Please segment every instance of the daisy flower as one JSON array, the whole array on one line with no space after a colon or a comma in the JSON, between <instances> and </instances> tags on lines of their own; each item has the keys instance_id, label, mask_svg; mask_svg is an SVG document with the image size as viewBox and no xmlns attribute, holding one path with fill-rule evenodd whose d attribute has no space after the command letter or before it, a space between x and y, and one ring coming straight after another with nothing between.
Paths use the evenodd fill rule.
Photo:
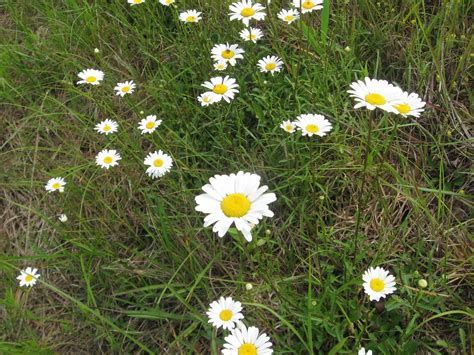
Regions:
<instances>
[{"instance_id":1,"label":"daisy flower","mask_svg":"<svg viewBox=\"0 0 474 355\"><path fill-rule=\"evenodd\" d=\"M332 128L331 124L323 115L313 114L303 114L297 117L297 121L295 123L297 127L301 130L303 136L307 135L311 137L313 135L317 135L321 137L326 135Z\"/></svg>"},{"instance_id":2,"label":"daisy flower","mask_svg":"<svg viewBox=\"0 0 474 355\"><path fill-rule=\"evenodd\" d=\"M122 159L119 153L118 154L116 150L109 150L105 149L103 150L97 154L96 159L96 164L102 167L103 168L108 169L111 167L118 165L118 161Z\"/></svg>"},{"instance_id":3,"label":"daisy flower","mask_svg":"<svg viewBox=\"0 0 474 355\"><path fill-rule=\"evenodd\" d=\"M202 94L198 97L198 100L201 104L201 106L208 106L213 103L214 103L213 98L213 93L209 92Z\"/></svg>"},{"instance_id":4,"label":"daisy flower","mask_svg":"<svg viewBox=\"0 0 474 355\"><path fill-rule=\"evenodd\" d=\"M254 19L258 21L263 20L266 15L264 11L265 7L258 3L254 3L250 0L244 0L239 2L233 3L228 7L231 12L229 15L231 20L241 20L244 25L248 26L250 19Z\"/></svg>"},{"instance_id":5,"label":"daisy flower","mask_svg":"<svg viewBox=\"0 0 474 355\"><path fill-rule=\"evenodd\" d=\"M367 350L367 352L363 346L358 352L358 355L372 355L372 350Z\"/></svg>"},{"instance_id":6,"label":"daisy flower","mask_svg":"<svg viewBox=\"0 0 474 355\"><path fill-rule=\"evenodd\" d=\"M117 83L116 87L113 89L116 90L116 95L123 97L124 96L127 94L131 94L133 93L136 86L132 79L131 81L127 81L123 83Z\"/></svg>"},{"instance_id":7,"label":"daisy flower","mask_svg":"<svg viewBox=\"0 0 474 355\"><path fill-rule=\"evenodd\" d=\"M296 129L296 124L293 122L289 120L288 120L281 122L280 128L284 129L286 132L290 133L294 133Z\"/></svg>"},{"instance_id":8,"label":"daisy flower","mask_svg":"<svg viewBox=\"0 0 474 355\"><path fill-rule=\"evenodd\" d=\"M38 269L29 267L25 269L20 271L20 275L16 279L20 281L19 284L20 287L25 286L33 286L36 284L37 280L40 276L40 274L37 274Z\"/></svg>"},{"instance_id":9,"label":"daisy flower","mask_svg":"<svg viewBox=\"0 0 474 355\"><path fill-rule=\"evenodd\" d=\"M260 29L251 27L250 28L246 29L248 28L243 29L240 33L240 37L244 40L247 41L251 41L254 43L255 43L260 39L263 37L263 33Z\"/></svg>"},{"instance_id":10,"label":"daisy flower","mask_svg":"<svg viewBox=\"0 0 474 355\"><path fill-rule=\"evenodd\" d=\"M273 353L272 344L269 337L264 333L259 333L259 329L252 326L248 328L242 324L241 326L234 329L225 339L224 349L222 351L222 355L236 355L240 354L263 355L269 355Z\"/></svg>"},{"instance_id":11,"label":"daisy flower","mask_svg":"<svg viewBox=\"0 0 474 355\"><path fill-rule=\"evenodd\" d=\"M403 93L401 89L391 84L384 80L371 79L367 77L363 81L359 80L351 84L351 90L346 91L351 94L350 96L354 98L357 103L354 108L368 107L366 108L373 111L377 107L389 112L397 112L393 106L401 98Z\"/></svg>"},{"instance_id":12,"label":"daisy flower","mask_svg":"<svg viewBox=\"0 0 474 355\"><path fill-rule=\"evenodd\" d=\"M104 121L97 123L94 129L95 130L100 133L103 134L107 135L116 132L118 128L118 126L117 122L109 119L104 120Z\"/></svg>"},{"instance_id":13,"label":"daisy flower","mask_svg":"<svg viewBox=\"0 0 474 355\"><path fill-rule=\"evenodd\" d=\"M214 63L214 69L220 71L222 71L226 69L227 67L227 62L222 60L218 60L220 61Z\"/></svg>"},{"instance_id":14,"label":"daisy flower","mask_svg":"<svg viewBox=\"0 0 474 355\"><path fill-rule=\"evenodd\" d=\"M214 224L212 231L218 233L218 237L223 237L233 223L249 243L252 239L251 230L253 226L258 224L260 219L264 216L271 217L275 214L268 208L268 204L276 201L276 197L274 193L264 193L269 188L266 186L260 186L260 176L253 174L240 171L236 174L224 175L216 175L209 179L209 184L204 185L202 189L205 193L194 197L197 204L195 209L208 215L204 219L204 228Z\"/></svg>"},{"instance_id":15,"label":"daisy flower","mask_svg":"<svg viewBox=\"0 0 474 355\"><path fill-rule=\"evenodd\" d=\"M64 192L64 187L66 183L64 179L61 177L56 177L58 178L53 178L49 180L45 186L45 189L49 192L59 191L60 193Z\"/></svg>"},{"instance_id":16,"label":"daisy flower","mask_svg":"<svg viewBox=\"0 0 474 355\"><path fill-rule=\"evenodd\" d=\"M162 5L169 6L170 6L170 5L175 3L175 0L159 0L159 1Z\"/></svg>"},{"instance_id":17,"label":"daisy flower","mask_svg":"<svg viewBox=\"0 0 474 355\"><path fill-rule=\"evenodd\" d=\"M168 155L159 150L148 154L144 161L145 165L149 166L146 171L149 176L153 178L161 177L168 172L169 172L173 164L172 158Z\"/></svg>"},{"instance_id":18,"label":"daisy flower","mask_svg":"<svg viewBox=\"0 0 474 355\"><path fill-rule=\"evenodd\" d=\"M230 297L226 298L222 297L217 301L211 302L208 312L206 312L209 318L208 322L218 329L222 326L224 330L225 329L232 330L235 326L238 321L244 318L242 311L242 306L240 302L235 301Z\"/></svg>"},{"instance_id":19,"label":"daisy flower","mask_svg":"<svg viewBox=\"0 0 474 355\"><path fill-rule=\"evenodd\" d=\"M283 21L289 24L290 24L300 18L299 12L295 9L292 9L288 10L282 9L278 14L277 16Z\"/></svg>"},{"instance_id":20,"label":"daisy flower","mask_svg":"<svg viewBox=\"0 0 474 355\"><path fill-rule=\"evenodd\" d=\"M408 92L403 92L398 99L398 103L393 105L395 112L405 117L410 116L419 117L424 110L426 103L422 101L418 94L414 93L408 94Z\"/></svg>"},{"instance_id":21,"label":"daisy flower","mask_svg":"<svg viewBox=\"0 0 474 355\"><path fill-rule=\"evenodd\" d=\"M368 295L371 301L373 300L378 301L383 298L392 293L396 290L395 284L395 280L394 276L390 275L387 271L380 267L372 268L371 266L363 275L363 285L365 293Z\"/></svg>"},{"instance_id":22,"label":"daisy flower","mask_svg":"<svg viewBox=\"0 0 474 355\"><path fill-rule=\"evenodd\" d=\"M223 99L228 103L234 98L235 94L239 92L238 87L239 87L235 79L228 76L223 77L216 77L212 78L208 81L202 84L202 86L212 90L206 93L211 96L212 103L219 102Z\"/></svg>"},{"instance_id":23,"label":"daisy flower","mask_svg":"<svg viewBox=\"0 0 474 355\"><path fill-rule=\"evenodd\" d=\"M236 59L243 59L242 53L246 52L243 49L239 48L237 44L230 45L227 43L225 44L217 44L212 48L211 52L211 56L214 61L224 61L233 66L236 64Z\"/></svg>"},{"instance_id":24,"label":"daisy flower","mask_svg":"<svg viewBox=\"0 0 474 355\"><path fill-rule=\"evenodd\" d=\"M260 71L263 72L269 72L273 75L276 71L277 72L281 71L281 68L283 64L283 62L279 57L275 56L267 56L258 61L257 65L260 67Z\"/></svg>"},{"instance_id":25,"label":"daisy flower","mask_svg":"<svg viewBox=\"0 0 474 355\"><path fill-rule=\"evenodd\" d=\"M141 130L141 134L149 133L153 133L161 124L163 120L157 120L157 116L155 115L150 115L140 121L139 124L138 128Z\"/></svg>"},{"instance_id":26,"label":"daisy flower","mask_svg":"<svg viewBox=\"0 0 474 355\"><path fill-rule=\"evenodd\" d=\"M141 4L145 2L145 0L128 0L128 3L132 6Z\"/></svg>"},{"instance_id":27,"label":"daisy flower","mask_svg":"<svg viewBox=\"0 0 474 355\"><path fill-rule=\"evenodd\" d=\"M101 71L93 69L88 69L81 71L78 75L79 78L82 79L77 82L77 84L82 84L99 85L101 81L102 81L104 77L104 73Z\"/></svg>"},{"instance_id":28,"label":"daisy flower","mask_svg":"<svg viewBox=\"0 0 474 355\"><path fill-rule=\"evenodd\" d=\"M186 10L188 11L181 12L179 16L179 18L182 22L189 23L196 23L200 21L202 19L201 16L202 13L195 10Z\"/></svg>"},{"instance_id":29,"label":"daisy flower","mask_svg":"<svg viewBox=\"0 0 474 355\"><path fill-rule=\"evenodd\" d=\"M60 222L64 223L68 221L68 218L66 214L61 214L58 218Z\"/></svg>"},{"instance_id":30,"label":"daisy flower","mask_svg":"<svg viewBox=\"0 0 474 355\"><path fill-rule=\"evenodd\" d=\"M324 0L294 0L292 1L294 8L295 6L298 10L301 9L301 12L304 13L311 12L315 10L319 10L323 8L322 4Z\"/></svg>"}]
</instances>

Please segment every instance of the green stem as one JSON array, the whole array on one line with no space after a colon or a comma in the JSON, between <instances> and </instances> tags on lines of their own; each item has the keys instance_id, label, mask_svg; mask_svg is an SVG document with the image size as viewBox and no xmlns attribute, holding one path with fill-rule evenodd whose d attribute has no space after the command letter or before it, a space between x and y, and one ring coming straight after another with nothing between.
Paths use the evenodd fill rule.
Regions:
<instances>
[{"instance_id":1,"label":"green stem","mask_svg":"<svg viewBox=\"0 0 474 355\"><path fill-rule=\"evenodd\" d=\"M365 202L363 191L366 183L367 171L369 152L371 148L372 129L373 123L373 116L375 116L375 111L371 111L369 115L369 124L365 149L363 165L362 176L360 183L359 191L357 201L356 221L356 225L354 235L354 250L353 254L355 259L357 254L358 248L358 235L360 227L361 221L361 212L365 207Z\"/></svg>"}]
</instances>

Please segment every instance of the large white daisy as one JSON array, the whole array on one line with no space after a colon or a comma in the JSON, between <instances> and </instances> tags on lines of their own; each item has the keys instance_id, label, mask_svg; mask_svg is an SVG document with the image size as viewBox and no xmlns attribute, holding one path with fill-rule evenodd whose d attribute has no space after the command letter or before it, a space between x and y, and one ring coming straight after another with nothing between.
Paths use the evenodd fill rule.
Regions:
<instances>
[{"instance_id":1,"label":"large white daisy","mask_svg":"<svg viewBox=\"0 0 474 355\"><path fill-rule=\"evenodd\" d=\"M146 173L151 177L155 179L164 175L169 172L173 164L172 158L168 155L159 150L148 154L143 163L148 166Z\"/></svg>"},{"instance_id":2,"label":"large white daisy","mask_svg":"<svg viewBox=\"0 0 474 355\"><path fill-rule=\"evenodd\" d=\"M307 135L311 137L312 135L325 136L332 128L331 124L323 115L313 114L302 114L297 117L297 121L295 123L297 127L301 130L303 136Z\"/></svg>"},{"instance_id":3,"label":"large white daisy","mask_svg":"<svg viewBox=\"0 0 474 355\"><path fill-rule=\"evenodd\" d=\"M117 83L116 87L113 89L116 90L116 95L123 97L124 96L127 94L131 94L133 93L136 86L132 79L131 81L126 81L122 83Z\"/></svg>"},{"instance_id":4,"label":"large white daisy","mask_svg":"<svg viewBox=\"0 0 474 355\"><path fill-rule=\"evenodd\" d=\"M104 120L104 121L97 123L94 129L95 130L100 133L103 134L107 135L116 132L118 129L118 123L115 121L108 119Z\"/></svg>"},{"instance_id":5,"label":"large white daisy","mask_svg":"<svg viewBox=\"0 0 474 355\"><path fill-rule=\"evenodd\" d=\"M157 120L157 116L155 115L148 115L148 116L140 121L139 124L138 128L141 130L141 134L149 133L153 133L161 124L163 120Z\"/></svg>"},{"instance_id":6,"label":"large white daisy","mask_svg":"<svg viewBox=\"0 0 474 355\"><path fill-rule=\"evenodd\" d=\"M252 19L259 21L264 19L266 15L264 11L265 7L258 3L254 3L250 0L244 0L239 2L233 3L228 7L231 12L229 15L231 20L240 20L247 26L249 25L249 21Z\"/></svg>"},{"instance_id":7,"label":"large white daisy","mask_svg":"<svg viewBox=\"0 0 474 355\"><path fill-rule=\"evenodd\" d=\"M49 192L59 191L60 193L64 192L64 187L66 183L63 177L57 177L49 180L45 186L45 189Z\"/></svg>"},{"instance_id":8,"label":"large white daisy","mask_svg":"<svg viewBox=\"0 0 474 355\"><path fill-rule=\"evenodd\" d=\"M19 285L20 287L25 286L33 286L36 284L37 280L40 276L41 275L37 273L38 269L29 267L25 269L20 271L20 275L16 279L19 280Z\"/></svg>"},{"instance_id":9,"label":"large white daisy","mask_svg":"<svg viewBox=\"0 0 474 355\"><path fill-rule=\"evenodd\" d=\"M282 9L278 14L277 16L283 21L289 24L290 24L298 19L299 19L300 15L298 11L299 10L294 9L286 10L287 9Z\"/></svg>"},{"instance_id":10,"label":"large white daisy","mask_svg":"<svg viewBox=\"0 0 474 355\"><path fill-rule=\"evenodd\" d=\"M269 337L264 333L259 333L259 329L252 326L248 328L242 324L235 328L225 339L224 349L222 351L222 355L269 355L273 353L272 344Z\"/></svg>"},{"instance_id":11,"label":"large white daisy","mask_svg":"<svg viewBox=\"0 0 474 355\"><path fill-rule=\"evenodd\" d=\"M118 154L116 150L109 150L105 149L103 150L97 154L96 159L96 164L101 167L107 169L114 166L118 165L118 161L122 159L119 153Z\"/></svg>"},{"instance_id":12,"label":"large white daisy","mask_svg":"<svg viewBox=\"0 0 474 355\"><path fill-rule=\"evenodd\" d=\"M315 10L319 10L323 8L322 3L323 5L323 0L293 0L292 2L293 6L297 8L298 10L301 9L301 12L304 13L311 12Z\"/></svg>"},{"instance_id":13,"label":"large white daisy","mask_svg":"<svg viewBox=\"0 0 474 355\"><path fill-rule=\"evenodd\" d=\"M378 301L383 298L392 293L396 290L395 284L395 280L394 276L390 275L387 271L380 267L375 268L371 267L363 274L363 285L365 293L368 295L371 301L373 300Z\"/></svg>"},{"instance_id":14,"label":"large white daisy","mask_svg":"<svg viewBox=\"0 0 474 355\"><path fill-rule=\"evenodd\" d=\"M262 72L269 72L273 75L276 72L280 72L283 65L283 61L278 57L276 56L268 56L259 60L257 64L260 68L261 73Z\"/></svg>"},{"instance_id":15,"label":"large white daisy","mask_svg":"<svg viewBox=\"0 0 474 355\"><path fill-rule=\"evenodd\" d=\"M224 329L232 330L235 326L236 322L244 318L242 311L242 306L240 302L234 300L230 297L226 298L222 297L217 301L211 302L208 312L206 312L209 318L209 322L218 329L221 325Z\"/></svg>"},{"instance_id":16,"label":"large white daisy","mask_svg":"<svg viewBox=\"0 0 474 355\"><path fill-rule=\"evenodd\" d=\"M82 84L99 85L102 80L103 80L104 76L104 72L98 70L92 69L88 69L81 71L78 75L78 76L81 80L78 81L77 84Z\"/></svg>"},{"instance_id":17,"label":"large white daisy","mask_svg":"<svg viewBox=\"0 0 474 355\"><path fill-rule=\"evenodd\" d=\"M244 55L242 55L245 51L236 44L230 45L227 43L225 44L216 44L211 50L211 56L214 61L224 61L233 66L236 64L236 59L242 59Z\"/></svg>"},{"instance_id":18,"label":"large white daisy","mask_svg":"<svg viewBox=\"0 0 474 355\"><path fill-rule=\"evenodd\" d=\"M403 91L399 88L391 84L384 80L371 79L367 77L363 81L359 80L351 84L351 90L346 91L354 98L357 103L354 108L368 107L366 109L373 110L377 107L389 112L397 112L393 106L394 104L398 103L398 100L402 98Z\"/></svg>"},{"instance_id":19,"label":"large white daisy","mask_svg":"<svg viewBox=\"0 0 474 355\"><path fill-rule=\"evenodd\" d=\"M267 186L260 186L260 176L253 174L240 171L236 174L224 175L216 175L209 179L209 184L203 185L202 190L206 193L196 196L195 200L197 204L195 210L208 214L204 219L204 228L214 224L213 231L217 233L219 237L223 237L233 223L249 243L252 239L251 230L252 226L258 224L262 216L271 217L275 214L269 209L268 204L276 201L276 197L274 193L263 193L268 190Z\"/></svg>"},{"instance_id":20,"label":"large white daisy","mask_svg":"<svg viewBox=\"0 0 474 355\"><path fill-rule=\"evenodd\" d=\"M426 103L419 97L417 93L412 93L408 94L408 92L402 92L399 98L397 103L393 105L395 112L405 117L410 116L419 117L424 110Z\"/></svg>"},{"instance_id":21,"label":"large white daisy","mask_svg":"<svg viewBox=\"0 0 474 355\"><path fill-rule=\"evenodd\" d=\"M251 27L250 28L246 28L242 30L241 29L240 36L241 38L246 41L251 41L255 43L260 39L263 37L263 33L260 29Z\"/></svg>"},{"instance_id":22,"label":"large white daisy","mask_svg":"<svg viewBox=\"0 0 474 355\"><path fill-rule=\"evenodd\" d=\"M228 76L223 77L216 77L212 78L208 81L202 84L202 86L212 90L206 93L211 96L213 102L220 102L223 98L227 102L234 98L235 94L239 92L238 87L239 87L235 79Z\"/></svg>"},{"instance_id":23,"label":"large white daisy","mask_svg":"<svg viewBox=\"0 0 474 355\"><path fill-rule=\"evenodd\" d=\"M199 22L202 19L201 16L202 13L195 10L189 10L182 12L179 14L179 18L182 22L189 23L195 23Z\"/></svg>"}]
</instances>

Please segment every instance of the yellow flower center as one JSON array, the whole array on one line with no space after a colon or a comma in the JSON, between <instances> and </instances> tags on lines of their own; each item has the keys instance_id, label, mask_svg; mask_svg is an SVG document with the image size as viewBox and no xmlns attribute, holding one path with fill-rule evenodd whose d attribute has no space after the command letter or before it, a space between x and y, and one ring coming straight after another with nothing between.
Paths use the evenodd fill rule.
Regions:
<instances>
[{"instance_id":1,"label":"yellow flower center","mask_svg":"<svg viewBox=\"0 0 474 355\"><path fill-rule=\"evenodd\" d=\"M241 345L238 350L238 355L257 355L257 349L255 345L250 343L245 343Z\"/></svg>"},{"instance_id":2,"label":"yellow flower center","mask_svg":"<svg viewBox=\"0 0 474 355\"><path fill-rule=\"evenodd\" d=\"M221 208L224 214L228 217L241 217L247 214L248 211L250 210L251 204L250 200L244 195L240 193L235 193L227 195L222 201L221 204Z\"/></svg>"},{"instance_id":3,"label":"yellow flower center","mask_svg":"<svg viewBox=\"0 0 474 355\"><path fill-rule=\"evenodd\" d=\"M226 309L220 312L219 316L222 321L228 321L232 318L233 314L234 313L230 310Z\"/></svg>"},{"instance_id":4,"label":"yellow flower center","mask_svg":"<svg viewBox=\"0 0 474 355\"><path fill-rule=\"evenodd\" d=\"M253 34L250 34L249 37L250 40L253 40L257 38L257 35Z\"/></svg>"},{"instance_id":5,"label":"yellow flower center","mask_svg":"<svg viewBox=\"0 0 474 355\"><path fill-rule=\"evenodd\" d=\"M293 130L293 126L289 124L285 126L285 129L288 131L292 131Z\"/></svg>"},{"instance_id":6,"label":"yellow flower center","mask_svg":"<svg viewBox=\"0 0 474 355\"><path fill-rule=\"evenodd\" d=\"M317 125L313 124L309 124L306 126L306 130L311 133L317 133L319 131L319 127Z\"/></svg>"},{"instance_id":7,"label":"yellow flower center","mask_svg":"<svg viewBox=\"0 0 474 355\"><path fill-rule=\"evenodd\" d=\"M222 84L218 84L214 86L213 91L216 94L222 95L226 93L228 89L226 85Z\"/></svg>"},{"instance_id":8,"label":"yellow flower center","mask_svg":"<svg viewBox=\"0 0 474 355\"><path fill-rule=\"evenodd\" d=\"M384 105L386 102L385 97L377 93L369 93L369 94L365 96L365 101L372 105Z\"/></svg>"},{"instance_id":9,"label":"yellow flower center","mask_svg":"<svg viewBox=\"0 0 474 355\"><path fill-rule=\"evenodd\" d=\"M292 15L288 15L284 17L285 21L289 21L288 22L293 20L294 17Z\"/></svg>"},{"instance_id":10,"label":"yellow flower center","mask_svg":"<svg viewBox=\"0 0 474 355\"><path fill-rule=\"evenodd\" d=\"M110 156L108 156L104 158L103 161L105 164L109 164L113 162L113 158Z\"/></svg>"},{"instance_id":11,"label":"yellow flower center","mask_svg":"<svg viewBox=\"0 0 474 355\"><path fill-rule=\"evenodd\" d=\"M384 281L378 278L375 278L370 281L370 287L373 291L378 292L382 291L383 290L385 286Z\"/></svg>"},{"instance_id":12,"label":"yellow flower center","mask_svg":"<svg viewBox=\"0 0 474 355\"><path fill-rule=\"evenodd\" d=\"M277 65L274 63L268 63L265 65L265 69L268 71L274 70L275 69Z\"/></svg>"},{"instance_id":13,"label":"yellow flower center","mask_svg":"<svg viewBox=\"0 0 474 355\"><path fill-rule=\"evenodd\" d=\"M254 15L255 14L255 10L252 8L244 8L241 12L241 16L245 17L249 17Z\"/></svg>"},{"instance_id":14,"label":"yellow flower center","mask_svg":"<svg viewBox=\"0 0 474 355\"><path fill-rule=\"evenodd\" d=\"M208 103L210 101L210 97L206 96L204 97L203 98L203 102Z\"/></svg>"},{"instance_id":15,"label":"yellow flower center","mask_svg":"<svg viewBox=\"0 0 474 355\"><path fill-rule=\"evenodd\" d=\"M59 189L61 186L62 185L58 182L57 182L53 184L52 183L52 187L55 189Z\"/></svg>"},{"instance_id":16,"label":"yellow flower center","mask_svg":"<svg viewBox=\"0 0 474 355\"><path fill-rule=\"evenodd\" d=\"M140 4L143 0L134 0L135 5L136 4Z\"/></svg>"},{"instance_id":17,"label":"yellow flower center","mask_svg":"<svg viewBox=\"0 0 474 355\"><path fill-rule=\"evenodd\" d=\"M154 122L148 122L147 124L146 122L146 127L147 129L151 129L154 128L155 124Z\"/></svg>"},{"instance_id":18,"label":"yellow flower center","mask_svg":"<svg viewBox=\"0 0 474 355\"><path fill-rule=\"evenodd\" d=\"M112 126L106 125L103 127L103 131L107 132L108 131L112 128L110 127Z\"/></svg>"},{"instance_id":19,"label":"yellow flower center","mask_svg":"<svg viewBox=\"0 0 474 355\"><path fill-rule=\"evenodd\" d=\"M120 90L125 93L126 93L130 91L130 87L129 86L125 86Z\"/></svg>"},{"instance_id":20,"label":"yellow flower center","mask_svg":"<svg viewBox=\"0 0 474 355\"><path fill-rule=\"evenodd\" d=\"M196 17L194 16L188 16L186 19L187 22L194 22L196 21Z\"/></svg>"},{"instance_id":21,"label":"yellow flower center","mask_svg":"<svg viewBox=\"0 0 474 355\"><path fill-rule=\"evenodd\" d=\"M25 281L28 282L29 282L33 280L33 276L29 274L27 276L26 274Z\"/></svg>"},{"instance_id":22,"label":"yellow flower center","mask_svg":"<svg viewBox=\"0 0 474 355\"><path fill-rule=\"evenodd\" d=\"M158 158L159 159L155 159L153 163L153 164L155 167L159 167L163 166L164 163L163 160Z\"/></svg>"},{"instance_id":23,"label":"yellow flower center","mask_svg":"<svg viewBox=\"0 0 474 355\"><path fill-rule=\"evenodd\" d=\"M95 76L89 76L86 78L86 82L91 83L95 82L97 79Z\"/></svg>"},{"instance_id":24,"label":"yellow flower center","mask_svg":"<svg viewBox=\"0 0 474 355\"><path fill-rule=\"evenodd\" d=\"M174 0L166 0L166 4L168 5L174 2Z\"/></svg>"},{"instance_id":25,"label":"yellow flower center","mask_svg":"<svg viewBox=\"0 0 474 355\"><path fill-rule=\"evenodd\" d=\"M406 104L398 104L393 107L401 114L406 114L410 112L411 110L411 109L410 105Z\"/></svg>"},{"instance_id":26,"label":"yellow flower center","mask_svg":"<svg viewBox=\"0 0 474 355\"><path fill-rule=\"evenodd\" d=\"M315 7L314 2L310 1L305 1L304 3L303 1L302 7L305 9L310 9L314 7L314 5Z\"/></svg>"},{"instance_id":27,"label":"yellow flower center","mask_svg":"<svg viewBox=\"0 0 474 355\"><path fill-rule=\"evenodd\" d=\"M223 58L228 59L232 59L230 58L234 57L235 53L231 50L229 49L225 49L227 50L224 50L221 54Z\"/></svg>"}]
</instances>

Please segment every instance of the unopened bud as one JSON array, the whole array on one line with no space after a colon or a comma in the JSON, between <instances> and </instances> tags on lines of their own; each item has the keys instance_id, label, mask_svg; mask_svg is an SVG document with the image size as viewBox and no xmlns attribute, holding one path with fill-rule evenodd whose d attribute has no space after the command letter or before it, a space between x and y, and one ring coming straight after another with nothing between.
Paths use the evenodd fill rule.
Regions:
<instances>
[{"instance_id":1,"label":"unopened bud","mask_svg":"<svg viewBox=\"0 0 474 355\"><path fill-rule=\"evenodd\" d=\"M427 287L428 286L428 282L424 279L420 279L419 281L418 279L418 286L423 289Z\"/></svg>"}]
</instances>

